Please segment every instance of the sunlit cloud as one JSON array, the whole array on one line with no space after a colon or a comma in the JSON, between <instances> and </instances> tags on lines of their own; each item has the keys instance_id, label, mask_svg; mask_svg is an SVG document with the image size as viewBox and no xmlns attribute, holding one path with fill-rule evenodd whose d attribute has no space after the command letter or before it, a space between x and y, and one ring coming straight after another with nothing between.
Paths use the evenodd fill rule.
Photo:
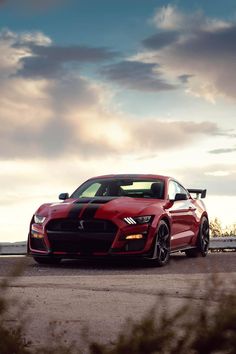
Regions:
<instances>
[{"instance_id":1,"label":"sunlit cloud","mask_svg":"<svg viewBox=\"0 0 236 354\"><path fill-rule=\"evenodd\" d=\"M187 13L181 11L174 5L169 4L157 10L154 16L151 21L157 28L168 31L183 31L186 33L190 31L194 32L200 30L213 31L224 28L227 28L231 26L231 23L215 18L207 18L201 10Z\"/></svg>"}]
</instances>

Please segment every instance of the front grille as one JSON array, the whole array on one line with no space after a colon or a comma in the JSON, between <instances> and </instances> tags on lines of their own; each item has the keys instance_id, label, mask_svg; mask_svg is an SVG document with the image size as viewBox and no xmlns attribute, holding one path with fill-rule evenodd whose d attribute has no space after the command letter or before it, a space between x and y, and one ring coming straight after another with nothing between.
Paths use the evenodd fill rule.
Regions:
<instances>
[{"instance_id":1,"label":"front grille","mask_svg":"<svg viewBox=\"0 0 236 354\"><path fill-rule=\"evenodd\" d=\"M101 233L115 233L117 230L117 226L110 221L108 220L89 220L69 219L54 219L49 222L47 226L47 231L59 231L78 232L78 231L86 233L86 232Z\"/></svg>"},{"instance_id":2,"label":"front grille","mask_svg":"<svg viewBox=\"0 0 236 354\"><path fill-rule=\"evenodd\" d=\"M47 226L47 233L50 246L53 252L64 252L72 254L77 253L86 254L91 254L97 252L108 252L114 240L117 230L117 226L108 220L82 220L74 219L56 219L50 221Z\"/></svg>"},{"instance_id":3,"label":"front grille","mask_svg":"<svg viewBox=\"0 0 236 354\"><path fill-rule=\"evenodd\" d=\"M41 239L31 238L30 240L30 244L31 248L37 250L41 250L45 251L46 249L45 244L43 239Z\"/></svg>"}]
</instances>

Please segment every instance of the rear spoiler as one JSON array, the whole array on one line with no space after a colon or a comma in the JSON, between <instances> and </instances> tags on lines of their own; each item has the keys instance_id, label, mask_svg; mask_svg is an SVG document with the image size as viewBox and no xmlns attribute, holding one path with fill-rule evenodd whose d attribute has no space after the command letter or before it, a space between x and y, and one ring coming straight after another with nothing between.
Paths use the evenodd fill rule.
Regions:
<instances>
[{"instance_id":1,"label":"rear spoiler","mask_svg":"<svg viewBox=\"0 0 236 354\"><path fill-rule=\"evenodd\" d=\"M199 195L200 197L201 198L205 198L206 196L206 194L207 190L205 189L187 189L189 193L195 193L196 195L196 199L199 199Z\"/></svg>"}]
</instances>

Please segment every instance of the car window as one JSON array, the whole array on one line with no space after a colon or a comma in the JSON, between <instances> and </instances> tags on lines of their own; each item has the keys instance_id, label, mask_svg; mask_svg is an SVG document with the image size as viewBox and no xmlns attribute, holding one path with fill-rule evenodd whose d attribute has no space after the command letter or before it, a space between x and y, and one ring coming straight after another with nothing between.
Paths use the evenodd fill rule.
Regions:
<instances>
[{"instance_id":1,"label":"car window","mask_svg":"<svg viewBox=\"0 0 236 354\"><path fill-rule=\"evenodd\" d=\"M176 191L176 185L174 181L170 181L169 183L168 190L168 197L170 200L174 200L175 199Z\"/></svg>"},{"instance_id":2,"label":"car window","mask_svg":"<svg viewBox=\"0 0 236 354\"><path fill-rule=\"evenodd\" d=\"M164 181L156 179L149 180L115 179L103 179L105 180L88 181L86 182L74 192L71 196L72 198L91 197L96 197L117 196L115 197L125 196L135 198L147 198L164 199Z\"/></svg>"},{"instance_id":3,"label":"car window","mask_svg":"<svg viewBox=\"0 0 236 354\"><path fill-rule=\"evenodd\" d=\"M94 183L92 184L88 187L88 188L84 190L80 196L81 197L94 197L101 186L101 183Z\"/></svg>"},{"instance_id":4,"label":"car window","mask_svg":"<svg viewBox=\"0 0 236 354\"><path fill-rule=\"evenodd\" d=\"M181 186L178 182L174 182L176 183L176 187L177 193L182 193L187 195L188 197L188 193L185 188Z\"/></svg>"},{"instance_id":5,"label":"car window","mask_svg":"<svg viewBox=\"0 0 236 354\"><path fill-rule=\"evenodd\" d=\"M176 193L182 193L187 195L188 197L189 195L189 194L184 187L181 186L178 182L174 181L170 181L169 183L168 190L168 197L170 200L174 200L175 198Z\"/></svg>"}]
</instances>

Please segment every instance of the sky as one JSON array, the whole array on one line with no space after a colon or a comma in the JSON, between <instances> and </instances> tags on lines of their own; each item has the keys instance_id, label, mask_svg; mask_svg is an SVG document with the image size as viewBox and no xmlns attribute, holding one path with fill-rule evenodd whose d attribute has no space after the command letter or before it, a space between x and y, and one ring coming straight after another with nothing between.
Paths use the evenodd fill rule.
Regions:
<instances>
[{"instance_id":1,"label":"sky","mask_svg":"<svg viewBox=\"0 0 236 354\"><path fill-rule=\"evenodd\" d=\"M27 238L29 221L39 205L46 202L56 202L60 192L73 192L84 180L97 175L116 173L148 173L173 176L187 188L207 188L206 205L211 219L218 217L225 226L236 223L235 205L236 197L236 7L235 0L178 0L174 1L150 0L0 0L0 183L1 187L0 204L0 242L22 241Z\"/></svg>"}]
</instances>

